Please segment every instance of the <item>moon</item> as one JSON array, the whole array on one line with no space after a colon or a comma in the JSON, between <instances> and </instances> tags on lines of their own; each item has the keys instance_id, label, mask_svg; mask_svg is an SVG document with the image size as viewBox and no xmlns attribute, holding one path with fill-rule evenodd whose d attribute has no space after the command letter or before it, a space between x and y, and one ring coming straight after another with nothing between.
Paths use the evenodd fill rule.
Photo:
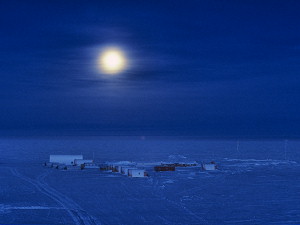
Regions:
<instances>
[{"instance_id":1,"label":"moon","mask_svg":"<svg viewBox=\"0 0 300 225\"><path fill-rule=\"evenodd\" d=\"M117 74L125 70L126 69L127 61L125 55L123 51L117 48L108 48L110 49L105 49L100 55L98 62L99 66L101 70L104 74Z\"/></svg>"}]
</instances>

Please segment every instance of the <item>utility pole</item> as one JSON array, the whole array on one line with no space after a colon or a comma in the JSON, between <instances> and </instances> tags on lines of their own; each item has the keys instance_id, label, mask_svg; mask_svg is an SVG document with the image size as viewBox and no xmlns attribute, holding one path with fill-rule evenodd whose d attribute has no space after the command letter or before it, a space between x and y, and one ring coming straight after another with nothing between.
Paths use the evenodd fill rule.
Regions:
<instances>
[{"instance_id":1,"label":"utility pole","mask_svg":"<svg viewBox=\"0 0 300 225\"><path fill-rule=\"evenodd\" d=\"M287 148L288 140L285 140L284 149L284 159L287 160Z\"/></svg>"},{"instance_id":2,"label":"utility pole","mask_svg":"<svg viewBox=\"0 0 300 225\"><path fill-rule=\"evenodd\" d=\"M239 157L240 155L240 153L239 148L240 144L239 140L237 141L236 150L238 154Z\"/></svg>"}]
</instances>

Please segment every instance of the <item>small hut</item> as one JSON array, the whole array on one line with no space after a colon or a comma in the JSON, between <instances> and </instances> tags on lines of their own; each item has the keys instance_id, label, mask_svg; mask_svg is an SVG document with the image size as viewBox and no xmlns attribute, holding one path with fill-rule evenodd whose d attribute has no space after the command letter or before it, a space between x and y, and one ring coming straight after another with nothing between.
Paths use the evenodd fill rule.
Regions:
<instances>
[{"instance_id":1,"label":"small hut","mask_svg":"<svg viewBox=\"0 0 300 225\"><path fill-rule=\"evenodd\" d=\"M128 176L128 171L131 169L135 169L137 168L129 167L122 167L121 169L121 173L127 176Z\"/></svg>"},{"instance_id":2,"label":"small hut","mask_svg":"<svg viewBox=\"0 0 300 225\"><path fill-rule=\"evenodd\" d=\"M100 169L100 170L105 171L111 171L111 169L109 165L105 164L101 164L99 165Z\"/></svg>"},{"instance_id":3,"label":"small hut","mask_svg":"<svg viewBox=\"0 0 300 225\"><path fill-rule=\"evenodd\" d=\"M121 165L117 165L119 166L116 166L116 172L121 173L122 166Z\"/></svg>"},{"instance_id":4,"label":"small hut","mask_svg":"<svg viewBox=\"0 0 300 225\"><path fill-rule=\"evenodd\" d=\"M145 170L141 169L129 169L128 172L128 176L131 177L145 177L147 173L146 174Z\"/></svg>"},{"instance_id":5,"label":"small hut","mask_svg":"<svg viewBox=\"0 0 300 225\"><path fill-rule=\"evenodd\" d=\"M209 163L202 163L202 169L206 171L212 171L217 169L217 166L215 162L213 161Z\"/></svg>"}]
</instances>

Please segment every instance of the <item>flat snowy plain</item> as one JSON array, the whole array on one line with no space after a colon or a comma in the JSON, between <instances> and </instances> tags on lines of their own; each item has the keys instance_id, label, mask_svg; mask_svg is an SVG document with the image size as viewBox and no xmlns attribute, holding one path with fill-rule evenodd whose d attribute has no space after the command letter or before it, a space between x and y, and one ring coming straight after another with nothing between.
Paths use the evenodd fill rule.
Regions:
<instances>
[{"instance_id":1,"label":"flat snowy plain","mask_svg":"<svg viewBox=\"0 0 300 225\"><path fill-rule=\"evenodd\" d=\"M71 138L52 138L0 139L0 224L7 224L145 224L281 224L300 224L300 141L291 140L287 142L286 152L284 141L260 140L241 140L239 149L236 148L236 141L230 140L202 140L164 137L143 139L136 137L98 137L90 138L75 137ZM146 168L150 174L150 178L131 178L98 170L64 171L43 167L42 163L49 160L49 154L82 154L88 159L94 156L96 162L129 160L141 163L146 162L186 162L195 161L199 162L214 160L219 164L219 171L203 172L198 167L192 168L179 168L174 172L154 172L152 167Z\"/></svg>"}]
</instances>

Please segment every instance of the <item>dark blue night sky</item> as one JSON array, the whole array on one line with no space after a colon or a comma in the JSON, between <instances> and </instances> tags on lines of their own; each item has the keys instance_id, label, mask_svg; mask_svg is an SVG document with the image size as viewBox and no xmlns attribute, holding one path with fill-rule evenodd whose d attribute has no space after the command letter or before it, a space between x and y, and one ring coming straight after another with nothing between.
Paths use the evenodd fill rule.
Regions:
<instances>
[{"instance_id":1,"label":"dark blue night sky","mask_svg":"<svg viewBox=\"0 0 300 225\"><path fill-rule=\"evenodd\" d=\"M0 135L183 135L209 137L299 137L300 133L300 1L118 1L73 1L0 1L0 8L0 70ZM124 50L130 62L131 67L116 76L104 75L97 68L96 63L101 48L114 45Z\"/></svg>"}]
</instances>

